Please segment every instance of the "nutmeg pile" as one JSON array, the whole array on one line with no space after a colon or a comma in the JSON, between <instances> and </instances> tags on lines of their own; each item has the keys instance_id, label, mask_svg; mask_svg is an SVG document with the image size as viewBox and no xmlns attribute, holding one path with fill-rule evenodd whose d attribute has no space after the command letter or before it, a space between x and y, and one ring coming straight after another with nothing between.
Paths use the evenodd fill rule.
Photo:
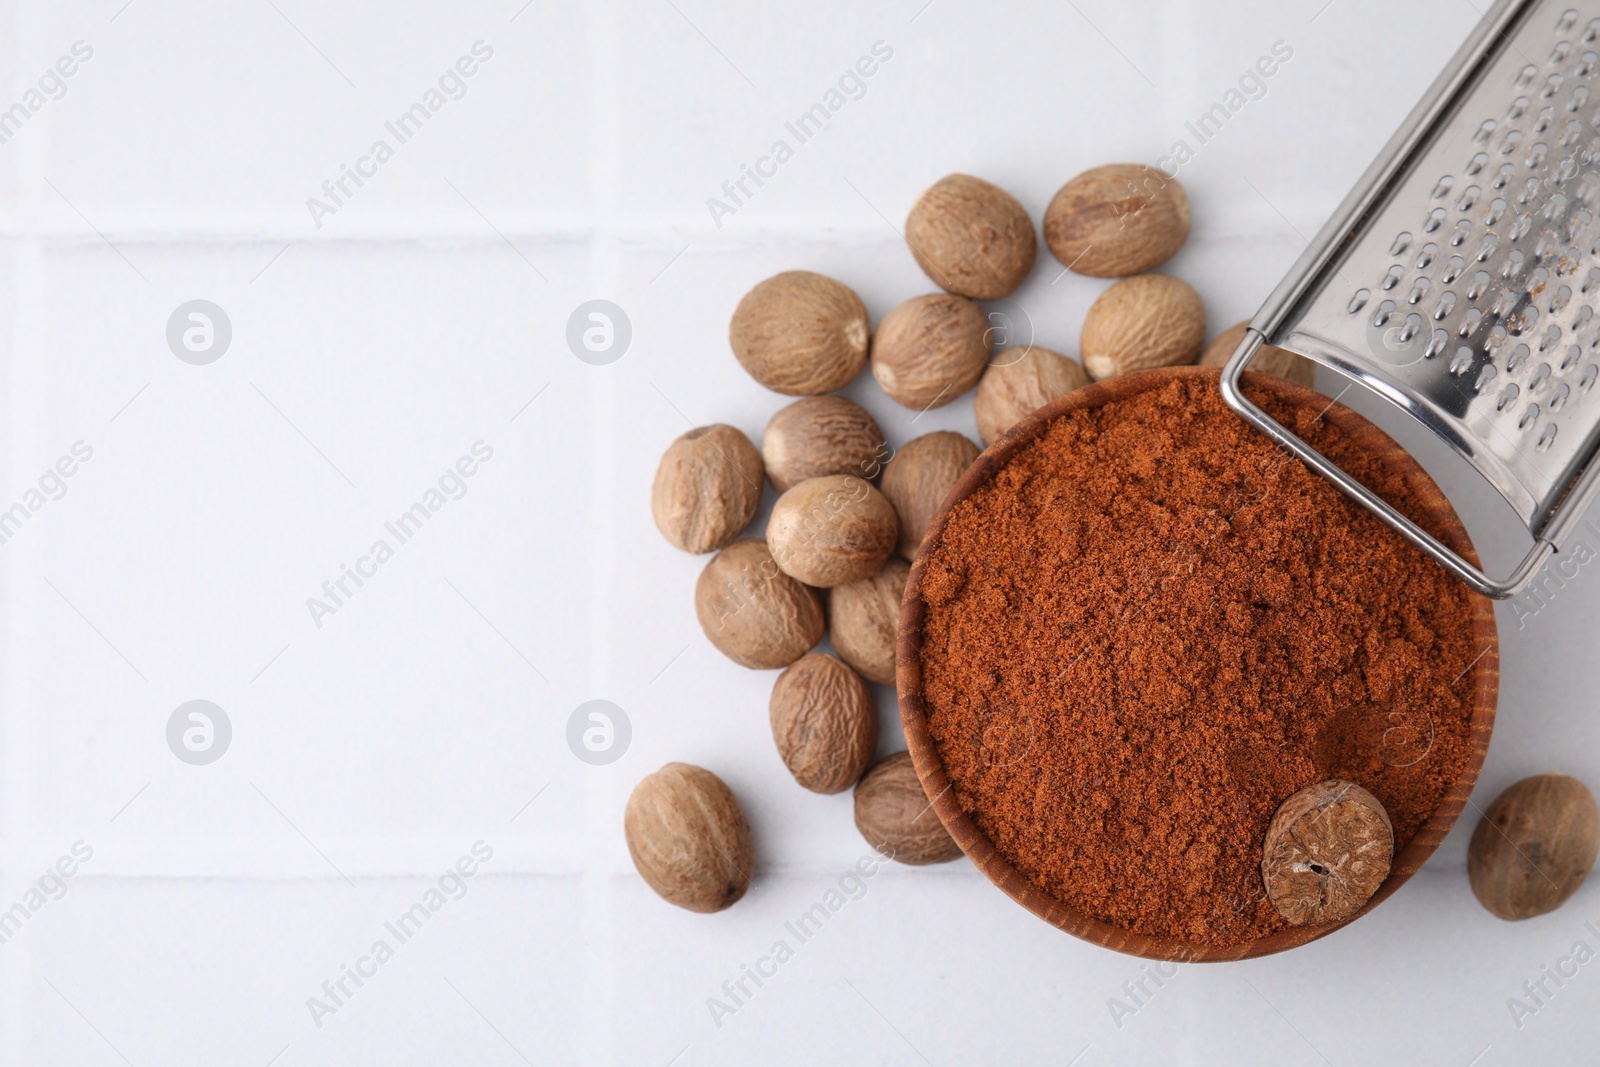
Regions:
<instances>
[{"instance_id":1,"label":"nutmeg pile","mask_svg":"<svg viewBox=\"0 0 1600 1067\"><path fill-rule=\"evenodd\" d=\"M800 269L761 280L738 302L729 327L730 346L740 365L764 387L797 399L773 414L758 446L730 425L699 426L670 443L651 489L655 523L670 543L689 553L715 552L695 585L695 612L710 643L742 667L781 671L768 707L776 751L800 787L823 794L855 788L855 823L872 846L904 863L935 863L961 854L928 804L910 757L902 752L873 763L880 733L871 685L893 685L899 612L910 568L934 515L981 448L964 434L936 431L891 448L881 427L863 407L836 394L867 368L887 396L915 413L947 405L973 390L976 431L988 446L1035 410L1091 382L1124 372L1196 362L1206 345L1206 315L1197 292L1175 276L1153 273L1184 245L1190 225L1188 198L1177 181L1154 168L1121 163L1089 170L1063 185L1044 213L1044 243L1063 266L1083 276L1120 279L1103 291L1083 324L1078 359L1035 345L994 349L990 316L978 302L1010 296L1034 268L1039 246L1034 222L1018 199L988 181L953 173L924 191L911 206L904 230L911 255L940 291L914 296L884 313L874 329L861 297L841 281ZM662 897L693 910L717 911L739 899L749 881L749 832L732 792L710 771L673 763L640 782L628 804L627 835L636 866ZM1310 383L1310 363L1266 348L1251 367ZM1243 334L1243 323L1215 340L1201 362L1224 363ZM777 495L762 536L744 536L759 509L766 481ZM832 653L814 650L827 634Z\"/></svg>"}]
</instances>

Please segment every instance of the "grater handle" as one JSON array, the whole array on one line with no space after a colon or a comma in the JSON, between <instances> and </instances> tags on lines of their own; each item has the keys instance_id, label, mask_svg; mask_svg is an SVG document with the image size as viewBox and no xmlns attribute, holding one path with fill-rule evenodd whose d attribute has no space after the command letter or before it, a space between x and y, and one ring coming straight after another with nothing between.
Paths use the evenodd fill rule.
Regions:
<instances>
[{"instance_id":1,"label":"grater handle","mask_svg":"<svg viewBox=\"0 0 1600 1067\"><path fill-rule=\"evenodd\" d=\"M1361 484L1313 447L1280 424L1245 396L1238 383L1244 368L1264 342L1264 335L1252 325L1221 373L1221 388L1226 404L1249 423L1335 484L1339 489L1429 555L1475 591L1498 600L1516 596L1556 549L1556 543L1540 536L1513 574L1502 580L1493 579Z\"/></svg>"}]
</instances>

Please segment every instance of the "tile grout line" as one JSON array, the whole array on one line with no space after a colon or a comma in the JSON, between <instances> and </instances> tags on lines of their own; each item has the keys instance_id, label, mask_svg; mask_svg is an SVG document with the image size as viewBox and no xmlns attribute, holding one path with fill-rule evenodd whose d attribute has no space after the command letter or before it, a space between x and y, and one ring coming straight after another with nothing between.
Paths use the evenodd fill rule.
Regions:
<instances>
[{"instance_id":1,"label":"tile grout line","mask_svg":"<svg viewBox=\"0 0 1600 1067\"><path fill-rule=\"evenodd\" d=\"M738 248L763 245L773 239L815 242L821 230L833 241L903 247L903 240L885 232L883 225L851 225L828 213L796 221L772 221L727 235L706 229L703 219L690 215L675 221L657 216L636 221L574 224L569 219L542 224L536 219L497 222L499 234L460 228L447 219L434 226L415 223L415 215L381 226L354 223L336 236L317 237L267 224L240 230L195 227L193 220L174 220L159 229L121 228L107 222L101 232L120 247L192 245L269 245L276 249L287 242L308 247L327 247L411 244L504 248L504 239L560 245L607 240L636 243L648 247L680 248L685 235L695 235L695 248ZM102 237L85 231L83 226L7 226L0 222L0 242L37 241L70 247L82 245L104 247ZM1289 239L1283 234L1281 216L1266 208L1253 214L1260 226L1234 226L1205 232L1208 241ZM1288 211L1312 216L1330 214L1338 201L1332 195L1298 201L1274 201ZM0 205L20 214L25 205L20 199L10 205L0 199ZM1047 199L1054 190L1040 193Z\"/></svg>"}]
</instances>

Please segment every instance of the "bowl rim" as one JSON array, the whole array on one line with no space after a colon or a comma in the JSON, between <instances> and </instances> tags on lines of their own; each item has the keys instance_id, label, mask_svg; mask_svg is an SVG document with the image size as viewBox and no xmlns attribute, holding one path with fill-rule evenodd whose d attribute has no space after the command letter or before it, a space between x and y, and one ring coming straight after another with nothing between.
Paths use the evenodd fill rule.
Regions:
<instances>
[{"instance_id":1,"label":"bowl rim","mask_svg":"<svg viewBox=\"0 0 1600 1067\"><path fill-rule=\"evenodd\" d=\"M1046 922L1096 945L1148 959L1208 962L1257 958L1297 947L1330 934L1368 913L1397 891L1432 855L1462 813L1484 763L1495 718L1499 676L1498 637L1492 601L1469 591L1473 647L1480 650L1471 668L1475 679L1464 769L1411 841L1392 860L1390 873L1373 897L1355 914L1340 922L1287 928L1240 945L1219 947L1134 932L1099 920L1069 906L1034 885L1004 857L960 807L929 732L918 653L927 604L920 595L925 559L941 538L954 507L984 485L1021 450L1036 441L1060 415L1130 397L1184 378L1220 377L1217 369L1186 366L1131 373L1084 386L1040 408L986 448L953 486L933 518L910 571L902 604L896 648L896 686L904 731L916 771L935 813L964 853L1009 897ZM1244 383L1299 407L1318 406L1329 423L1405 477L1417 494L1423 518L1453 550L1477 567L1478 556L1458 516L1429 474L1386 433L1358 413L1317 392L1270 376L1247 372Z\"/></svg>"}]
</instances>

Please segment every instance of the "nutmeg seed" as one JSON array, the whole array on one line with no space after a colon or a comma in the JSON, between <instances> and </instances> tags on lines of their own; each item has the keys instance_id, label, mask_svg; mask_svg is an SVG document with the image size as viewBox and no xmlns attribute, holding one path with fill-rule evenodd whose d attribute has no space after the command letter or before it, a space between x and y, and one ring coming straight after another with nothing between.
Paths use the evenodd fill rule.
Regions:
<instances>
[{"instance_id":1,"label":"nutmeg seed","mask_svg":"<svg viewBox=\"0 0 1600 1067\"><path fill-rule=\"evenodd\" d=\"M829 593L830 638L841 659L870 681L893 686L896 678L896 652L900 611L910 567L903 559L891 558L870 578L835 586Z\"/></svg>"},{"instance_id":2,"label":"nutmeg seed","mask_svg":"<svg viewBox=\"0 0 1600 1067\"><path fill-rule=\"evenodd\" d=\"M866 361L871 326L864 305L853 290L832 278L806 271L787 271L769 278L752 288L739 302L730 325L730 343L738 360L755 379L768 388L787 395L814 395L842 388L856 377Z\"/></svg>"},{"instance_id":3,"label":"nutmeg seed","mask_svg":"<svg viewBox=\"0 0 1600 1067\"><path fill-rule=\"evenodd\" d=\"M1600 850L1600 817L1594 797L1580 780L1561 774L1543 774L1519 780L1499 795L1483 814L1469 843L1468 868L1473 893L1487 910L1505 920L1520 920L1552 912L1568 900L1586 880Z\"/></svg>"},{"instance_id":4,"label":"nutmeg seed","mask_svg":"<svg viewBox=\"0 0 1600 1067\"><path fill-rule=\"evenodd\" d=\"M912 865L924 865L949 861L961 856L961 850L939 820L921 785L909 753L900 752L886 758L871 768L856 786L854 794L854 813L858 830L874 849L900 862Z\"/></svg>"},{"instance_id":5,"label":"nutmeg seed","mask_svg":"<svg viewBox=\"0 0 1600 1067\"><path fill-rule=\"evenodd\" d=\"M903 302L882 319L873 340L871 358L873 375L887 394L905 407L924 411L950 403L971 388L981 376L990 353L989 322L982 309L970 300L951 294L930 294Z\"/></svg>"},{"instance_id":6,"label":"nutmeg seed","mask_svg":"<svg viewBox=\"0 0 1600 1067\"><path fill-rule=\"evenodd\" d=\"M886 465L882 481L882 491L892 504L899 518L898 553L908 560L913 560L934 516L950 491L980 453L980 449L963 435L950 431L938 431L914 439L901 448Z\"/></svg>"},{"instance_id":7,"label":"nutmeg seed","mask_svg":"<svg viewBox=\"0 0 1600 1067\"><path fill-rule=\"evenodd\" d=\"M1082 328L1080 347L1084 368L1095 381L1133 371L1192 363L1203 349L1206 331L1205 309L1197 292L1182 280L1163 275L1147 274L1118 281L1101 294L1091 307Z\"/></svg>"},{"instance_id":8,"label":"nutmeg seed","mask_svg":"<svg viewBox=\"0 0 1600 1067\"><path fill-rule=\"evenodd\" d=\"M868 480L876 478L887 453L884 437L876 421L861 406L838 396L816 396L797 401L774 414L763 435L761 451L768 478L780 494L806 479L836 474L852 474Z\"/></svg>"},{"instance_id":9,"label":"nutmeg seed","mask_svg":"<svg viewBox=\"0 0 1600 1067\"><path fill-rule=\"evenodd\" d=\"M1037 240L1032 222L1022 204L1004 190L984 180L962 174L949 174L922 193L914 204L906 220L905 235L917 263L930 278L948 292L978 300L998 299L1012 293L1032 269L1037 254Z\"/></svg>"},{"instance_id":10,"label":"nutmeg seed","mask_svg":"<svg viewBox=\"0 0 1600 1067\"><path fill-rule=\"evenodd\" d=\"M649 886L667 902L701 914L721 911L739 900L748 889L754 864L754 847L749 825L734 795L720 778L704 768L672 761L639 782L631 794L624 813L625 836L633 864Z\"/></svg>"},{"instance_id":11,"label":"nutmeg seed","mask_svg":"<svg viewBox=\"0 0 1600 1067\"><path fill-rule=\"evenodd\" d=\"M744 539L727 546L709 562L696 583L695 600L697 619L711 643L734 661L756 670L786 667L818 643L824 631L823 609L818 592L780 570L764 540Z\"/></svg>"},{"instance_id":12,"label":"nutmeg seed","mask_svg":"<svg viewBox=\"0 0 1600 1067\"><path fill-rule=\"evenodd\" d=\"M1281 348L1263 344L1246 367L1247 372L1263 373L1276 376L1297 385L1312 389L1315 384L1315 364L1310 360ZM1198 362L1200 366L1221 368L1227 363L1242 342L1247 330L1248 322L1241 322L1221 333L1207 348Z\"/></svg>"},{"instance_id":13,"label":"nutmeg seed","mask_svg":"<svg viewBox=\"0 0 1600 1067\"><path fill-rule=\"evenodd\" d=\"M810 652L785 670L774 685L769 709L771 725L779 754L799 785L811 791L827 794L839 793L857 782L871 761L877 743L878 725L875 703L864 681L849 667L830 655Z\"/></svg>"},{"instance_id":14,"label":"nutmeg seed","mask_svg":"<svg viewBox=\"0 0 1600 1067\"><path fill-rule=\"evenodd\" d=\"M655 524L666 539L681 550L698 554L718 549L731 542L749 525L760 505L763 459L746 436L737 429L722 423L690 430L676 439L661 458L652 487L651 502Z\"/></svg>"},{"instance_id":15,"label":"nutmeg seed","mask_svg":"<svg viewBox=\"0 0 1600 1067\"><path fill-rule=\"evenodd\" d=\"M1045 216L1044 229L1048 246L1057 259L1076 273L1096 277L1124 277L1149 271L1170 259L1184 244L1191 228L1187 196L1177 180L1156 169L1139 164L1112 164L1087 170L1067 182L1052 199Z\"/></svg>"},{"instance_id":16,"label":"nutmeg seed","mask_svg":"<svg viewBox=\"0 0 1600 1067\"><path fill-rule=\"evenodd\" d=\"M1269 825L1263 850L1262 871L1268 897L1287 921L1299 925L1338 922L1350 917L1368 902L1388 876L1393 852L1393 828L1384 806L1368 791L1348 781L1329 780L1300 789L1280 806Z\"/></svg>"},{"instance_id":17,"label":"nutmeg seed","mask_svg":"<svg viewBox=\"0 0 1600 1067\"><path fill-rule=\"evenodd\" d=\"M1038 346L1003 349L996 353L978 386L975 399L975 414L980 436L986 447L1029 414L1053 400L1090 383L1090 378L1081 365L1074 360Z\"/></svg>"},{"instance_id":18,"label":"nutmeg seed","mask_svg":"<svg viewBox=\"0 0 1600 1067\"><path fill-rule=\"evenodd\" d=\"M828 587L874 575L894 549L898 533L897 515L888 500L865 480L851 475L832 475L803 481L780 496L769 519L768 542L773 558L784 572L811 586Z\"/></svg>"}]
</instances>

